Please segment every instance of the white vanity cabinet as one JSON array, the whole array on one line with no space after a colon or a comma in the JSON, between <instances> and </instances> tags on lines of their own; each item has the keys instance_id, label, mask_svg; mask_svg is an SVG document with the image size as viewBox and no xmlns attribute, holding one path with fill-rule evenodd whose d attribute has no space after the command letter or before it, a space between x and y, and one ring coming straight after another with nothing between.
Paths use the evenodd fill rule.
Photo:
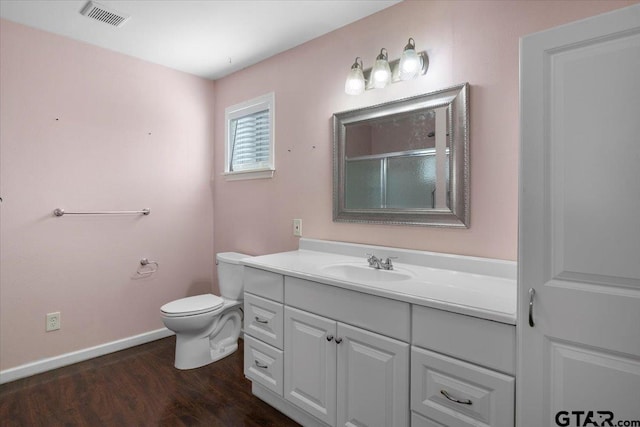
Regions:
<instances>
[{"instance_id":1,"label":"white vanity cabinet","mask_svg":"<svg viewBox=\"0 0 640 427\"><path fill-rule=\"evenodd\" d=\"M473 426L512 427L514 423L515 385L515 326L415 305L412 311L413 328L411 356L411 395L412 427L435 426L441 425L454 427Z\"/></svg>"},{"instance_id":2,"label":"white vanity cabinet","mask_svg":"<svg viewBox=\"0 0 640 427\"><path fill-rule=\"evenodd\" d=\"M245 292L244 309L244 316L245 333L270 345L279 349L283 349L283 304Z\"/></svg>"},{"instance_id":3,"label":"white vanity cabinet","mask_svg":"<svg viewBox=\"0 0 640 427\"><path fill-rule=\"evenodd\" d=\"M408 426L409 352L409 344L294 308L285 307L285 382L284 393L287 400L332 426Z\"/></svg>"},{"instance_id":4,"label":"white vanity cabinet","mask_svg":"<svg viewBox=\"0 0 640 427\"><path fill-rule=\"evenodd\" d=\"M338 345L337 396L338 407L337 418L337 426L409 426L409 344L344 324L338 323L338 337L343 341Z\"/></svg>"},{"instance_id":5,"label":"white vanity cabinet","mask_svg":"<svg viewBox=\"0 0 640 427\"><path fill-rule=\"evenodd\" d=\"M285 399L331 426L409 427L409 349L408 338L410 334L410 304L324 285L319 283L285 276L284 395ZM381 335L381 330L390 336Z\"/></svg>"},{"instance_id":6,"label":"white vanity cabinet","mask_svg":"<svg viewBox=\"0 0 640 427\"><path fill-rule=\"evenodd\" d=\"M303 311L287 307L285 311L285 346L286 351L285 384L284 390L285 399L330 425L334 425L336 417L336 369L337 365L335 337L336 333L336 325L335 321Z\"/></svg>"},{"instance_id":7,"label":"white vanity cabinet","mask_svg":"<svg viewBox=\"0 0 640 427\"><path fill-rule=\"evenodd\" d=\"M244 374L248 378L280 396L283 396L283 370L284 366L283 337L283 294L284 280L282 275L251 268L245 266L244 279L245 292L244 302Z\"/></svg>"},{"instance_id":8,"label":"white vanity cabinet","mask_svg":"<svg viewBox=\"0 0 640 427\"><path fill-rule=\"evenodd\" d=\"M425 260L439 266L421 269L414 264L399 267L425 280L374 282L379 275L370 275L372 282L357 283L323 276L323 266L359 264L344 256L306 251L298 251L248 259L245 263L245 375L253 381L252 393L306 427L463 427L513 427L515 407L515 329L511 307L515 305L514 266L482 260L455 258L463 270L447 270L451 257L424 254ZM408 258L417 254L408 252L399 254ZM354 251L364 251L359 245Z\"/></svg>"}]
</instances>

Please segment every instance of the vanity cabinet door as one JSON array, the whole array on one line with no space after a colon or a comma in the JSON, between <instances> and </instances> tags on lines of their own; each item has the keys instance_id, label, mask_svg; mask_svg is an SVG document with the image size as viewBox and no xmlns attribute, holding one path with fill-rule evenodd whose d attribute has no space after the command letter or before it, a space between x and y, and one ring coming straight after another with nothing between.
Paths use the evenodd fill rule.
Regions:
<instances>
[{"instance_id":1,"label":"vanity cabinet door","mask_svg":"<svg viewBox=\"0 0 640 427\"><path fill-rule=\"evenodd\" d=\"M284 393L285 399L331 426L335 425L336 417L336 322L332 320L286 306L284 316L285 327L284 346L285 367L284 380Z\"/></svg>"},{"instance_id":2,"label":"vanity cabinet door","mask_svg":"<svg viewBox=\"0 0 640 427\"><path fill-rule=\"evenodd\" d=\"M338 372L337 381L337 426L342 427L360 426L375 427L393 426L398 427L407 427L409 423L409 344L405 343L338 322L337 345Z\"/></svg>"}]
</instances>

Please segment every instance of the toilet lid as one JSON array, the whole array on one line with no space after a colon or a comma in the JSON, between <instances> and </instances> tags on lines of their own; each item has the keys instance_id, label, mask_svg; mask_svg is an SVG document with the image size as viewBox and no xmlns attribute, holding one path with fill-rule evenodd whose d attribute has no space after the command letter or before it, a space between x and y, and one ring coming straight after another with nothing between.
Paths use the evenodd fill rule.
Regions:
<instances>
[{"instance_id":1,"label":"toilet lid","mask_svg":"<svg viewBox=\"0 0 640 427\"><path fill-rule=\"evenodd\" d=\"M224 300L222 298L212 294L204 294L202 295L188 297L173 301L166 304L161 307L161 311L167 314L174 315L193 315L208 312L220 307L224 304Z\"/></svg>"}]
</instances>

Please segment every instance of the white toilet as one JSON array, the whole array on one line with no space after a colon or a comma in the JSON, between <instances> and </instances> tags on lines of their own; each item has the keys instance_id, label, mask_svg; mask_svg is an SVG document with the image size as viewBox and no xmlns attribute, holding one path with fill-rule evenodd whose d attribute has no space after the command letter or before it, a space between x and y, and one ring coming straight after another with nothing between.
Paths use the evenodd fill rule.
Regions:
<instances>
[{"instance_id":1,"label":"white toilet","mask_svg":"<svg viewBox=\"0 0 640 427\"><path fill-rule=\"evenodd\" d=\"M244 266L240 264L240 260L250 256L238 253L229 252L217 254L216 258L218 266L218 278L221 297L211 294L206 294L183 298L167 303L161 307L162 320L166 327L176 333L175 367L179 369L191 369L200 367L216 361L233 353L238 347L237 343L242 326L243 272Z\"/></svg>"}]
</instances>

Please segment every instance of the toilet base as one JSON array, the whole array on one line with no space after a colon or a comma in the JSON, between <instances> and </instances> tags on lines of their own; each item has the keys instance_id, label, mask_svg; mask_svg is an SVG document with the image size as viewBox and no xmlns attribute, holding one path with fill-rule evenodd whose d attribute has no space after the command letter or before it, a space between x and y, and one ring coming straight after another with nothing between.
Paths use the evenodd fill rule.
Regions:
<instances>
[{"instance_id":1,"label":"toilet base","mask_svg":"<svg viewBox=\"0 0 640 427\"><path fill-rule=\"evenodd\" d=\"M199 368L219 360L235 352L238 347L237 341L239 337L241 319L240 312L233 310L223 314L217 323L218 325L210 335L200 336L195 336L182 333L177 333L176 338L175 361L174 365L177 369L184 370Z\"/></svg>"},{"instance_id":2,"label":"toilet base","mask_svg":"<svg viewBox=\"0 0 640 427\"><path fill-rule=\"evenodd\" d=\"M212 349L211 352L211 361L214 362L219 360L230 355L235 352L238 348L238 346L237 342L232 345L225 347L221 349L217 350Z\"/></svg>"},{"instance_id":3,"label":"toilet base","mask_svg":"<svg viewBox=\"0 0 640 427\"><path fill-rule=\"evenodd\" d=\"M175 362L174 366L178 369L183 370L195 369L217 361L234 353L238 348L237 342L231 345L217 349L211 349L208 338L198 340L197 342L186 343L177 336L176 343Z\"/></svg>"}]
</instances>

